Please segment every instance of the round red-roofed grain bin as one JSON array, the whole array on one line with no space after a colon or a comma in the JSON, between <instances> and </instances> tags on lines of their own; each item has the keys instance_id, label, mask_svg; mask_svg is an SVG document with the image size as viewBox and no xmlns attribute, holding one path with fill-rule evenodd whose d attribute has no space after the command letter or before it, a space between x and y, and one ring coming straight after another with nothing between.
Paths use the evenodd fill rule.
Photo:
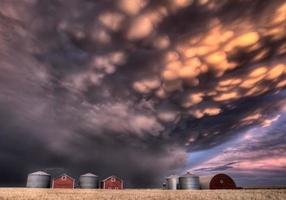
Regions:
<instances>
[{"instance_id":1,"label":"round red-roofed grain bin","mask_svg":"<svg viewBox=\"0 0 286 200\"><path fill-rule=\"evenodd\" d=\"M225 174L217 174L213 176L200 176L200 181L201 189L235 189L237 188L235 183L233 179L229 176Z\"/></svg>"}]
</instances>

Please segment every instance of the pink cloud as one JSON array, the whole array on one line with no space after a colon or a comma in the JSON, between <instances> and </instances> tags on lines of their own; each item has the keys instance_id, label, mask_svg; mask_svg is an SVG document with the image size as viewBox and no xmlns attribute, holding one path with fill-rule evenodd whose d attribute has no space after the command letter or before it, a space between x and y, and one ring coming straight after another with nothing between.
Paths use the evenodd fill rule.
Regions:
<instances>
[{"instance_id":1,"label":"pink cloud","mask_svg":"<svg viewBox=\"0 0 286 200\"><path fill-rule=\"evenodd\" d=\"M256 170L254 169L263 170L273 170L286 169L286 158L284 157L277 157L273 158L267 158L256 160L253 161L253 160L244 161L234 164L233 167L240 170Z\"/></svg>"}]
</instances>

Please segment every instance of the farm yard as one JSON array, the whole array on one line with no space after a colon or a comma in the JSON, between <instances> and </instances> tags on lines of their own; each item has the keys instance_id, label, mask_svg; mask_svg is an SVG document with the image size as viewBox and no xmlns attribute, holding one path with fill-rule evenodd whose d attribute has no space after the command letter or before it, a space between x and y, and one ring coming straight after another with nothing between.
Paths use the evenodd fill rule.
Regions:
<instances>
[{"instance_id":1,"label":"farm yard","mask_svg":"<svg viewBox=\"0 0 286 200\"><path fill-rule=\"evenodd\" d=\"M202 200L286 200L286 30L286 0L89 0L0 0L0 200Z\"/></svg>"},{"instance_id":2,"label":"farm yard","mask_svg":"<svg viewBox=\"0 0 286 200\"><path fill-rule=\"evenodd\" d=\"M69 200L94 200L92 199L101 200L139 200L143 199L154 200L193 200L241 200L286 200L286 189L270 189L264 190L260 189L254 190L194 190L176 191L153 189L146 190L144 189L140 190L136 189L116 190L105 190L67 189L36 189L14 188L0 188L0 200Z\"/></svg>"}]
</instances>

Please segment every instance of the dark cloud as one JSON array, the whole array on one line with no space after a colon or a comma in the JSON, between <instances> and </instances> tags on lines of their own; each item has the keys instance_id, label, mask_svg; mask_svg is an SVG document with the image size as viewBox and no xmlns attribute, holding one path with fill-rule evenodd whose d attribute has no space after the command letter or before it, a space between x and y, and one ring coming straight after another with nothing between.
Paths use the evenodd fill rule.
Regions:
<instances>
[{"instance_id":1,"label":"dark cloud","mask_svg":"<svg viewBox=\"0 0 286 200\"><path fill-rule=\"evenodd\" d=\"M198 150L206 150L231 140L240 132L257 125L268 124L267 119L281 111L285 97L285 39L285 4L279 0L269 3L262 1L208 1L192 0L178 1L174 0L162 1L135 0L129 1L52 0L48 1L32 0L0 0L1 5L0 12L0 132L1 184L24 184L26 173L34 170L50 168L63 168L68 170L74 177L89 170L103 177L114 174L124 178L128 186L137 187L158 186L162 177L171 172L176 172L185 167L187 153ZM220 170L230 168L234 162L230 162L215 169ZM280 145L274 136L268 144ZM248 147L258 151L261 145ZM283 135L283 130L278 131Z\"/></svg>"}]
</instances>

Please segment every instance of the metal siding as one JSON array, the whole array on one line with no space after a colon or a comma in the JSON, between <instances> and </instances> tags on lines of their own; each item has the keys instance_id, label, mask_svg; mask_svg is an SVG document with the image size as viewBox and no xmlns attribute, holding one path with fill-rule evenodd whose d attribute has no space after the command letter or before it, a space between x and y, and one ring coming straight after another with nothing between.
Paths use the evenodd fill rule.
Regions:
<instances>
[{"instance_id":1,"label":"metal siding","mask_svg":"<svg viewBox=\"0 0 286 200\"><path fill-rule=\"evenodd\" d=\"M176 190L177 188L178 181L178 177L174 176L169 176L171 177L167 177L166 180L166 189L171 190Z\"/></svg>"},{"instance_id":2,"label":"metal siding","mask_svg":"<svg viewBox=\"0 0 286 200\"><path fill-rule=\"evenodd\" d=\"M179 188L182 189L200 189L200 186L199 177L194 175L189 174L185 174L187 175L181 176L179 178Z\"/></svg>"},{"instance_id":3,"label":"metal siding","mask_svg":"<svg viewBox=\"0 0 286 200\"><path fill-rule=\"evenodd\" d=\"M97 176L89 176L83 175L81 176L80 176L79 180L80 188L91 188L89 189L95 188L99 188L99 180Z\"/></svg>"},{"instance_id":4,"label":"metal siding","mask_svg":"<svg viewBox=\"0 0 286 200\"><path fill-rule=\"evenodd\" d=\"M42 175L34 173L35 174L30 174L28 175L26 187L31 188L50 188L51 178L51 176L47 174L48 175Z\"/></svg>"}]
</instances>

